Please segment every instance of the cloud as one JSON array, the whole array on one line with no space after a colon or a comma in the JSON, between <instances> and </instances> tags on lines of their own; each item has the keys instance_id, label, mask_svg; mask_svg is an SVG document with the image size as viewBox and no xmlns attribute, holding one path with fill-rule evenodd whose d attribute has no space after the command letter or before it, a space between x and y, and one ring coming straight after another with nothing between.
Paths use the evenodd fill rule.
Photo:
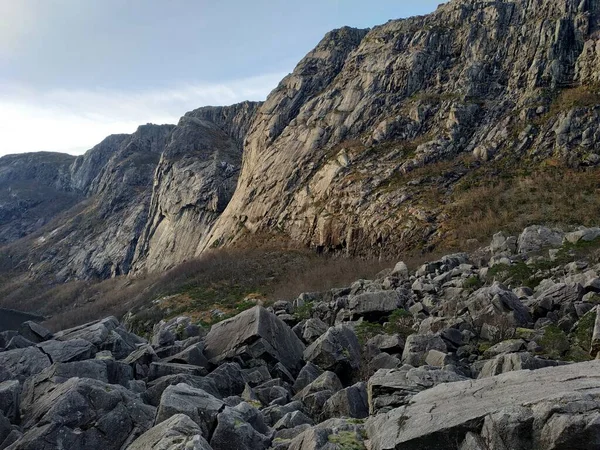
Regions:
<instances>
[{"instance_id":1,"label":"cloud","mask_svg":"<svg viewBox=\"0 0 600 450\"><path fill-rule=\"evenodd\" d=\"M134 132L139 124L152 123L177 123L179 117L189 110L208 105L226 105L248 100L263 100L285 74L271 74L251 78L220 83L204 83L183 85L168 89L131 92L101 89L95 90L76 90L60 89L42 92L20 85L0 85L0 155L33 151L60 151L79 154L92 147L109 134Z\"/></svg>"},{"instance_id":2,"label":"cloud","mask_svg":"<svg viewBox=\"0 0 600 450\"><path fill-rule=\"evenodd\" d=\"M17 1L13 0L0 0L0 16L2 19L2 26L0 26L0 55L9 55L15 52L24 38L36 27L37 17L34 5L22 0Z\"/></svg>"}]
</instances>

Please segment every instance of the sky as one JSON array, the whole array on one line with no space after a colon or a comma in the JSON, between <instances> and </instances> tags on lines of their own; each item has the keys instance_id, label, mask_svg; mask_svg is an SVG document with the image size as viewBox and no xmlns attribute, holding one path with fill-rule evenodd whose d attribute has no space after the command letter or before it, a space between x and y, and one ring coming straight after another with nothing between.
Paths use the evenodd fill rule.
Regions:
<instances>
[{"instance_id":1,"label":"sky","mask_svg":"<svg viewBox=\"0 0 600 450\"><path fill-rule=\"evenodd\" d=\"M33 151L57 151L79 154L92 147L110 134L132 132L142 123L176 123L185 112L206 105L227 105L246 100L264 100L268 94L320 40L328 31L346 25L364 28L384 23L388 20L430 13L444 0L306 0L299 2L283 0L0 0L0 155Z\"/></svg>"}]
</instances>

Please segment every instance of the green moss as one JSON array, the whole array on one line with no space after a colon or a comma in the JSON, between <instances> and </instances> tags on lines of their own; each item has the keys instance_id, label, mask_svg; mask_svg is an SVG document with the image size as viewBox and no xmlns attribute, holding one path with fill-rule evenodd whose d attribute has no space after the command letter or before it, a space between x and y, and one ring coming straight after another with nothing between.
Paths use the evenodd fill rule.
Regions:
<instances>
[{"instance_id":1,"label":"green moss","mask_svg":"<svg viewBox=\"0 0 600 450\"><path fill-rule=\"evenodd\" d=\"M384 327L378 323L374 323L363 321L356 326L355 330L360 343L363 345L370 339L375 336L385 333Z\"/></svg>"},{"instance_id":2,"label":"green moss","mask_svg":"<svg viewBox=\"0 0 600 450\"><path fill-rule=\"evenodd\" d=\"M483 284L481 280L480 280L478 276L472 276L468 278L463 282L463 288L468 289L474 291L480 288Z\"/></svg>"},{"instance_id":3,"label":"green moss","mask_svg":"<svg viewBox=\"0 0 600 450\"><path fill-rule=\"evenodd\" d=\"M314 303L312 302L306 302L305 304L295 309L294 316L299 320L304 320L308 319L312 317L312 310Z\"/></svg>"},{"instance_id":4,"label":"green moss","mask_svg":"<svg viewBox=\"0 0 600 450\"><path fill-rule=\"evenodd\" d=\"M567 336L562 330L555 325L549 325L544 328L544 333L538 343L542 346L541 356L542 355L552 359L560 359L571 349L571 345Z\"/></svg>"},{"instance_id":5,"label":"green moss","mask_svg":"<svg viewBox=\"0 0 600 450\"><path fill-rule=\"evenodd\" d=\"M531 288L537 287L544 277L535 276L535 273L539 270L543 270L544 266L538 265L529 266L523 262L519 262L511 265L503 264L497 264L490 268L487 276L501 281Z\"/></svg>"},{"instance_id":6,"label":"green moss","mask_svg":"<svg viewBox=\"0 0 600 450\"><path fill-rule=\"evenodd\" d=\"M337 445L337 450L367 450L363 442L359 441L359 439L356 432L342 431L337 434L333 434L328 436L328 441L333 444Z\"/></svg>"}]
</instances>

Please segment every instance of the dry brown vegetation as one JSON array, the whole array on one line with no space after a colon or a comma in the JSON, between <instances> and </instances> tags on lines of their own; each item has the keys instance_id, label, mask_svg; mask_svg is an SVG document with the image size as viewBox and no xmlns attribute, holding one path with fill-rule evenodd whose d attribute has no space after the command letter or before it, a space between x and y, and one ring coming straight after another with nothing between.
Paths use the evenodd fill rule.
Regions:
<instances>
[{"instance_id":1,"label":"dry brown vegetation","mask_svg":"<svg viewBox=\"0 0 600 450\"><path fill-rule=\"evenodd\" d=\"M450 203L445 208L448 218L443 225L446 232L446 245L458 244L472 238L484 242L496 232L502 230L512 233L518 232L529 225L542 223L566 226L573 225L596 225L600 214L600 170L572 170L562 169L560 170L545 170L526 175L518 175L501 179L491 176L482 180L477 185L455 190Z\"/></svg>"},{"instance_id":2,"label":"dry brown vegetation","mask_svg":"<svg viewBox=\"0 0 600 450\"><path fill-rule=\"evenodd\" d=\"M119 277L99 282L76 281L52 286L24 283L22 277L16 277L13 282L6 281L0 285L0 306L39 313L50 317L46 324L53 329L60 329L111 315L121 316L132 309L137 310L148 308L153 300L176 295L179 312L189 312L195 314L217 307L227 310L234 310L249 296L267 300L292 299L303 292L324 290L335 287L343 287L360 278L371 278L383 269L393 266L393 262L317 255L307 250L245 248L214 250L197 259L186 262L166 272L135 277Z\"/></svg>"}]
</instances>

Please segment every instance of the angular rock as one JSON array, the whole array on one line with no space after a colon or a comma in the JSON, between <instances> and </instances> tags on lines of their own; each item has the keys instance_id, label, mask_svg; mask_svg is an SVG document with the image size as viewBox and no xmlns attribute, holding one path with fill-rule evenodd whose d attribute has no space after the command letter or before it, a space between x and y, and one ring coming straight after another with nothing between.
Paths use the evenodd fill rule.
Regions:
<instances>
[{"instance_id":1,"label":"angular rock","mask_svg":"<svg viewBox=\"0 0 600 450\"><path fill-rule=\"evenodd\" d=\"M430 350L437 350L445 353L447 349L446 345L439 335L427 335L413 334L407 338L402 357L402 363L416 367L424 365L427 354Z\"/></svg>"},{"instance_id":2,"label":"angular rock","mask_svg":"<svg viewBox=\"0 0 600 450\"><path fill-rule=\"evenodd\" d=\"M361 294L348 296L348 308L351 315L354 320L362 317L369 321L375 322L384 316L388 315L395 310L403 306L402 300L400 296L397 292L391 291L366 292Z\"/></svg>"},{"instance_id":3,"label":"angular rock","mask_svg":"<svg viewBox=\"0 0 600 450\"><path fill-rule=\"evenodd\" d=\"M321 369L335 372L343 382L348 382L354 377L354 373L360 366L360 345L354 331L346 325L338 325L331 328L305 350L304 355L305 360L316 365Z\"/></svg>"},{"instance_id":4,"label":"angular rock","mask_svg":"<svg viewBox=\"0 0 600 450\"><path fill-rule=\"evenodd\" d=\"M0 371L0 382L11 379L15 379L21 382L31 376L39 373L44 369L51 365L50 359L41 350L36 347L28 347L26 348L12 350L0 353L0 368L4 369Z\"/></svg>"},{"instance_id":5,"label":"angular rock","mask_svg":"<svg viewBox=\"0 0 600 450\"><path fill-rule=\"evenodd\" d=\"M77 361L81 361L93 358L96 352L95 347L88 341L76 338L75 339L64 341L48 340L37 345L45 354L49 356L52 362L60 362L64 363Z\"/></svg>"},{"instance_id":6,"label":"angular rock","mask_svg":"<svg viewBox=\"0 0 600 450\"><path fill-rule=\"evenodd\" d=\"M422 391L442 383L450 383L465 380L465 378L451 371L430 367L424 367L414 368L410 366L404 366L398 369L382 369L377 371L369 380L367 384L367 391L370 415L388 411L393 408L408 404L413 396Z\"/></svg>"},{"instance_id":7,"label":"angular rock","mask_svg":"<svg viewBox=\"0 0 600 450\"><path fill-rule=\"evenodd\" d=\"M531 448L561 448L559 442L567 448L597 448L595 443L592 447L578 447L576 443L583 442L597 426L599 404L597 400L590 404L590 400L600 396L600 360L583 363L545 368L533 371L522 371L512 372L493 377L438 385L414 396L407 405L369 419L366 424L373 450L386 450L406 448L421 450L452 448L464 440L469 431L478 434L484 418L510 407L526 406L533 408L544 408L543 404L548 404L553 408L560 408L560 404L575 399L579 402L587 398L587 409L592 408L593 414L582 417L577 412L585 403L578 405L570 412L566 410L553 421L549 409L540 412L543 428L539 434L530 432L529 436L535 439ZM577 426L568 428L567 423L576 423L581 418ZM548 429L543 424L550 417Z\"/></svg>"},{"instance_id":8,"label":"angular rock","mask_svg":"<svg viewBox=\"0 0 600 450\"><path fill-rule=\"evenodd\" d=\"M17 422L19 418L19 411L21 387L18 381L13 380L11 381L7 381L0 383L0 412L9 420L13 423Z\"/></svg>"},{"instance_id":9,"label":"angular rock","mask_svg":"<svg viewBox=\"0 0 600 450\"><path fill-rule=\"evenodd\" d=\"M339 391L332 395L327 401L323 409L323 417L327 419L336 417L341 418L351 418L362 419L368 417L369 413L369 408L367 394L366 383L361 382Z\"/></svg>"},{"instance_id":10,"label":"angular rock","mask_svg":"<svg viewBox=\"0 0 600 450\"><path fill-rule=\"evenodd\" d=\"M176 414L147 431L135 440L126 450L213 450L203 436L200 427L187 416L183 414Z\"/></svg>"},{"instance_id":11,"label":"angular rock","mask_svg":"<svg viewBox=\"0 0 600 450\"><path fill-rule=\"evenodd\" d=\"M280 362L294 374L300 369L304 345L288 325L262 307L257 306L239 314L233 318L221 322L213 326L206 337L204 354L214 363L240 356L243 360L262 359L273 364Z\"/></svg>"},{"instance_id":12,"label":"angular rock","mask_svg":"<svg viewBox=\"0 0 600 450\"><path fill-rule=\"evenodd\" d=\"M162 394L158 409L155 423L159 424L172 417L179 414L184 414L187 416L200 427L203 436L211 436L216 424L217 416L225 407L224 402L220 400L200 389L195 389L188 385L182 383L167 387Z\"/></svg>"},{"instance_id":13,"label":"angular rock","mask_svg":"<svg viewBox=\"0 0 600 450\"><path fill-rule=\"evenodd\" d=\"M45 393L34 403L22 411L22 423L26 432L21 440L14 446L14 450L68 448L72 450L81 450L93 448L100 448L108 450L119 450L151 427L154 419L155 408L143 404L138 397L120 385L110 385L96 380L88 379L72 378Z\"/></svg>"},{"instance_id":14,"label":"angular rock","mask_svg":"<svg viewBox=\"0 0 600 450\"><path fill-rule=\"evenodd\" d=\"M19 334L29 340L35 343L38 343L49 340L53 338L53 334L48 330L42 326L35 322L31 321L25 321L19 328Z\"/></svg>"},{"instance_id":15,"label":"angular rock","mask_svg":"<svg viewBox=\"0 0 600 450\"><path fill-rule=\"evenodd\" d=\"M479 374L478 378L492 377L507 372L521 370L531 370L540 369L544 367L549 367L567 364L563 362L544 359L536 357L526 352L520 353L511 353L498 355L493 359L485 363Z\"/></svg>"},{"instance_id":16,"label":"angular rock","mask_svg":"<svg viewBox=\"0 0 600 450\"><path fill-rule=\"evenodd\" d=\"M537 225L533 225L524 229L518 238L518 253L526 253L538 251L546 247L560 247L563 241L564 233L560 231Z\"/></svg>"},{"instance_id":17,"label":"angular rock","mask_svg":"<svg viewBox=\"0 0 600 450\"><path fill-rule=\"evenodd\" d=\"M217 416L218 423L210 441L213 450L228 450L232 449L241 450L265 450L270 447L271 441L271 432L261 421L258 411L243 403L234 408L225 407L227 408Z\"/></svg>"}]
</instances>

